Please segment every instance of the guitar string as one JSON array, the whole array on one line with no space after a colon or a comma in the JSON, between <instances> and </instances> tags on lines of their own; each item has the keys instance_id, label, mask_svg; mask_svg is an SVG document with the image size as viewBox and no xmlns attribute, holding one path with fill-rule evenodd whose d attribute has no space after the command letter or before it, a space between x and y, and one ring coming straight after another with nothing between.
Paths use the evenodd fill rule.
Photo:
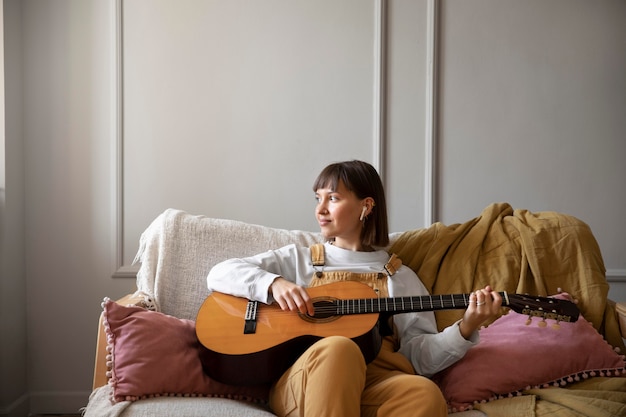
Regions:
<instances>
[{"instance_id":1,"label":"guitar string","mask_svg":"<svg viewBox=\"0 0 626 417\"><path fill-rule=\"evenodd\" d=\"M435 306L417 309L406 309L399 305L398 305L383 309L366 307L343 307L339 306L335 307L318 307L314 310L316 314L335 314L339 315L360 314L377 314L387 312L393 312L395 311L400 312L404 311L411 312L420 312L435 311L443 309L461 309L466 308L466 306L458 305L453 305ZM568 316L567 314L559 313L551 310L531 309L539 315L544 315L559 314L564 316ZM284 313L281 309L278 313Z\"/></svg>"},{"instance_id":2,"label":"guitar string","mask_svg":"<svg viewBox=\"0 0 626 417\"><path fill-rule=\"evenodd\" d=\"M376 311L350 308L346 309L342 309L338 306L334 306L321 307L316 308L316 314L340 315L370 314L377 314L382 311ZM278 316L283 316L290 313L294 315L294 317L299 317L302 315L298 312L286 312L279 309L271 309L268 311L264 311L263 315L267 317ZM549 311L534 310L538 313L546 318L550 318L552 314L557 314ZM556 315L560 317L552 317L560 321L568 321L568 315ZM386 312L391 312L395 311L393 307L387 309ZM438 309L425 309L422 311L435 311ZM461 306L457 306L453 308L461 308ZM532 313L528 315L535 316ZM400 310L399 308L395 310Z\"/></svg>"},{"instance_id":3,"label":"guitar string","mask_svg":"<svg viewBox=\"0 0 626 417\"><path fill-rule=\"evenodd\" d=\"M455 295L437 296L421 296L407 297L385 298L384 308L381 308L380 299L375 298L367 299L355 299L347 300L343 299L327 300L326 304L315 307L316 312L330 314L339 311L370 313L377 313L387 311L405 311L405 305L411 306L410 311L431 311L439 309L459 309L468 307L469 294L453 294ZM544 311L545 307L531 299L525 299L523 305L527 308L537 310L546 313L553 313L556 311L550 308ZM551 298L549 307L555 307ZM418 304L420 305L419 310L414 306Z\"/></svg>"}]
</instances>

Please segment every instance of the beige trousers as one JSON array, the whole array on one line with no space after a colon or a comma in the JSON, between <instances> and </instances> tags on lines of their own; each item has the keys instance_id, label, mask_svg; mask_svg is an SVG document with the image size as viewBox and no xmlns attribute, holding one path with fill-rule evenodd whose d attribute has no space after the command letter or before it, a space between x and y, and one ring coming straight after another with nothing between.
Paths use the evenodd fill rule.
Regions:
<instances>
[{"instance_id":1,"label":"beige trousers","mask_svg":"<svg viewBox=\"0 0 626 417\"><path fill-rule=\"evenodd\" d=\"M280 417L371 417L420 417L432 417L447 416L447 406L439 388L430 379L415 375L409 361L402 355L394 351L392 338L386 338L380 353L376 360L366 366L359 348L352 340L341 336L333 336L322 339L309 348L277 382L273 387L270 396L270 408Z\"/></svg>"}]
</instances>

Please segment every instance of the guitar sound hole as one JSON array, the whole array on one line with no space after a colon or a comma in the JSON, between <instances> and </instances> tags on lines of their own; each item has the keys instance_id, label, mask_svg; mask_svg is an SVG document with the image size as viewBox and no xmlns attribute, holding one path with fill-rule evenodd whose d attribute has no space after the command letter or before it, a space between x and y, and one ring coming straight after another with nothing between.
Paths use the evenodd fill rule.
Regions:
<instances>
[{"instance_id":1,"label":"guitar sound hole","mask_svg":"<svg viewBox=\"0 0 626 417\"><path fill-rule=\"evenodd\" d=\"M331 317L335 317L336 313L336 309L335 304L331 301L321 300L323 301L318 301L314 302L315 314L312 318L319 319L327 319Z\"/></svg>"},{"instance_id":2,"label":"guitar sound hole","mask_svg":"<svg viewBox=\"0 0 626 417\"><path fill-rule=\"evenodd\" d=\"M308 322L315 323L325 323L333 321L338 319L342 316L336 314L337 308L335 302L327 297L322 299L314 299L313 302L315 309L315 315L311 316L307 314L298 313L300 318Z\"/></svg>"}]
</instances>

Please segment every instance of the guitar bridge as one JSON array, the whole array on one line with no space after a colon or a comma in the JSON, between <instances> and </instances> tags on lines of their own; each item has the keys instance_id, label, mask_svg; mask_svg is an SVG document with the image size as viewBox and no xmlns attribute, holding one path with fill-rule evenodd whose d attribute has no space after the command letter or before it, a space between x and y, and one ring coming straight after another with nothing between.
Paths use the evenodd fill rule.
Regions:
<instances>
[{"instance_id":1,"label":"guitar bridge","mask_svg":"<svg viewBox=\"0 0 626 417\"><path fill-rule=\"evenodd\" d=\"M244 330L244 334L252 334L256 333L257 316L258 308L258 301L249 301L247 304L245 318Z\"/></svg>"}]
</instances>

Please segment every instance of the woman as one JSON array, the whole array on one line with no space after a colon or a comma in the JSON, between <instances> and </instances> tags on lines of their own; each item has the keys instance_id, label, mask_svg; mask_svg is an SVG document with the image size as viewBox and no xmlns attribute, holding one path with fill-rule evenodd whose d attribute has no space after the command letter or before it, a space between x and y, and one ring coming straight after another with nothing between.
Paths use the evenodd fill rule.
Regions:
<instances>
[{"instance_id":1,"label":"woman","mask_svg":"<svg viewBox=\"0 0 626 417\"><path fill-rule=\"evenodd\" d=\"M439 389L428 377L458 361L478 340L478 328L483 322L497 313L502 303L501 296L488 286L471 294L469 307L460 321L438 333L433 312L397 314L393 318L394 335L385 337L380 353L373 362L366 364L359 348L353 340L340 336L327 337L314 344L273 384L270 396L270 409L279 416L317 416L321 417L376 416L421 416L430 417L447 415L447 406ZM389 244L385 194L379 175L370 164L360 161L348 161L329 165L320 173L313 186L317 202L315 214L326 243L308 248L292 245L244 259L232 259L216 265L208 275L208 289L267 303L277 302L283 310L297 311L314 316L316 311L306 288L340 280L359 280L375 288L380 295L392 297L428 295L427 290L413 271L381 249Z\"/></svg>"}]
</instances>

